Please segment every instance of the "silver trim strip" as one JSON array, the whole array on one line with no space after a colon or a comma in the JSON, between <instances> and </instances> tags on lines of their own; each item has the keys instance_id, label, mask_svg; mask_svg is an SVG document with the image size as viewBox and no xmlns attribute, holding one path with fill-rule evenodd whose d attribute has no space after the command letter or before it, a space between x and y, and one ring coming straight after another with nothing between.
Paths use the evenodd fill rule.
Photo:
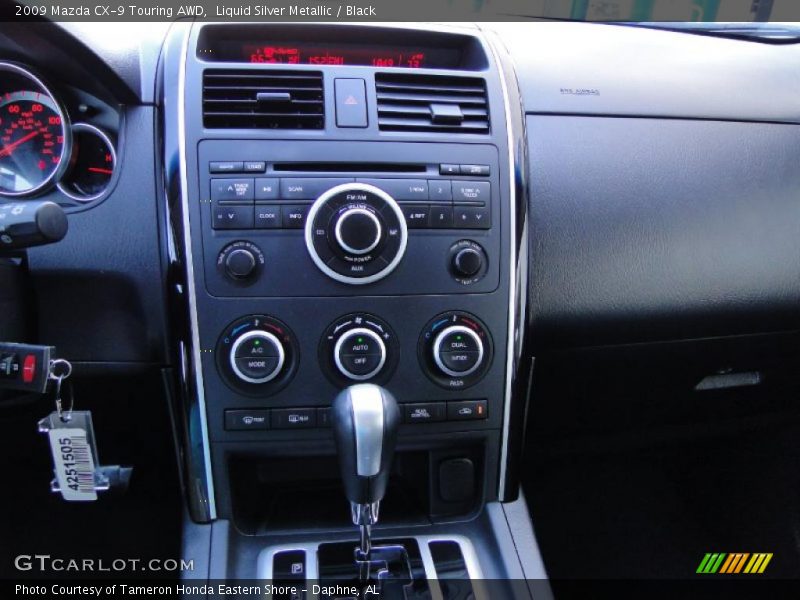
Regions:
<instances>
[{"instance_id":1,"label":"silver trim strip","mask_svg":"<svg viewBox=\"0 0 800 600\"><path fill-rule=\"evenodd\" d=\"M382 389L372 384L356 384L347 389L351 400L353 415L353 427L355 438L356 461L357 475L361 477L372 477L378 475L381 465L384 436L384 406Z\"/></svg>"},{"instance_id":2,"label":"silver trim strip","mask_svg":"<svg viewBox=\"0 0 800 600\"><path fill-rule=\"evenodd\" d=\"M435 339L433 347L433 352L434 360L438 368L444 373L452 377L460 378L465 377L471 374L481 367L484 355L484 346L478 335L473 330L464 326L457 325L446 327ZM443 338L452 333L462 333L470 336L476 342L478 349L478 358L474 365L468 370L460 372L452 370L443 363L440 350Z\"/></svg>"},{"instance_id":3,"label":"silver trim strip","mask_svg":"<svg viewBox=\"0 0 800 600\"><path fill-rule=\"evenodd\" d=\"M188 51L191 27L187 26L181 51L178 85L177 103L178 109L179 165L181 188L181 202L183 225L185 258L186 262L188 295L192 343L192 356L198 405L200 413L201 435L203 444L206 481L208 492L209 516L211 520L217 519L214 482L210 454L210 447L200 347L194 265L191 240L191 224L189 214L188 182L186 156L185 94L186 65L188 58Z\"/></svg>"},{"instance_id":4,"label":"silver trim strip","mask_svg":"<svg viewBox=\"0 0 800 600\"><path fill-rule=\"evenodd\" d=\"M325 274L331 278L342 283L357 285L365 285L382 279L391 273L398 265L404 256L408 239L408 233L404 215L396 201L386 192L372 185L360 183L346 183L334 187L321 194L310 208L305 227L305 243L310 256L319 269ZM394 212L400 225L400 247L395 257L383 270L370 276L361 278L344 276L331 269L318 255L313 244L313 237L314 221L317 213L324 204L333 196L347 191L356 192L368 192L376 195L383 199Z\"/></svg>"},{"instance_id":5,"label":"silver trim strip","mask_svg":"<svg viewBox=\"0 0 800 600\"><path fill-rule=\"evenodd\" d=\"M380 371L384 365L386 360L387 352L384 342L378 335L371 330L364 328L355 328L344 333L337 341L334 348L334 361L337 368L345 377L357 381L363 381L372 377ZM364 375L357 375L350 372L341 362L340 353L344 340L353 335L361 335L369 337L378 343L381 357L379 363L375 369Z\"/></svg>"},{"instance_id":6,"label":"silver trim strip","mask_svg":"<svg viewBox=\"0 0 800 600\"><path fill-rule=\"evenodd\" d=\"M254 330L246 333L236 339L231 348L229 356L229 361L232 369L236 376L246 382L254 384L263 384L269 382L279 374L285 363L285 353L282 345L279 339L274 335L268 332L260 330ZM236 353L241 344L252 338L266 338L270 344L275 347L278 353L278 361L276 366L266 377L256 378L250 377L240 370L237 363Z\"/></svg>"},{"instance_id":7,"label":"silver trim strip","mask_svg":"<svg viewBox=\"0 0 800 600\"><path fill-rule=\"evenodd\" d=\"M508 155L510 211L508 239L510 244L509 253L510 262L509 267L509 295L506 370L506 386L505 390L499 479L498 484L498 497L502 500L505 494L506 482L506 474L509 451L509 440L510 418L512 395L512 384L515 364L514 355L516 327L516 295L517 273L516 222L516 207L517 203L515 179L515 166L513 142L514 138L510 117L511 107L508 88L506 82L504 69L496 48L487 35L483 34L483 38L490 49L498 69L503 97L506 124Z\"/></svg>"}]
</instances>

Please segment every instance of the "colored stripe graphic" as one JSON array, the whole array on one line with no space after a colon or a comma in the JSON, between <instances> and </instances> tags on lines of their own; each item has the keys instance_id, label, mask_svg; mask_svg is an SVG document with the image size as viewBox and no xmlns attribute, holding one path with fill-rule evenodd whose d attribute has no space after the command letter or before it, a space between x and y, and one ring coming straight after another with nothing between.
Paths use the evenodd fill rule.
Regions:
<instances>
[{"instance_id":1,"label":"colored stripe graphic","mask_svg":"<svg viewBox=\"0 0 800 600\"><path fill-rule=\"evenodd\" d=\"M697 568L696 573L701 574L738 574L742 573L747 574L762 574L773 557L773 553L706 553L701 562Z\"/></svg>"},{"instance_id":2,"label":"colored stripe graphic","mask_svg":"<svg viewBox=\"0 0 800 600\"><path fill-rule=\"evenodd\" d=\"M751 555L748 553L733 553L728 555L728 559L723 565L719 572L727 574L739 573L743 567L747 558Z\"/></svg>"},{"instance_id":3,"label":"colored stripe graphic","mask_svg":"<svg viewBox=\"0 0 800 600\"><path fill-rule=\"evenodd\" d=\"M726 553L707 553L701 562L696 572L699 573L711 574L716 573L726 556Z\"/></svg>"},{"instance_id":4,"label":"colored stripe graphic","mask_svg":"<svg viewBox=\"0 0 800 600\"><path fill-rule=\"evenodd\" d=\"M752 558L745 569L743 573L756 574L762 574L773 557L773 553L757 553L753 554Z\"/></svg>"}]
</instances>

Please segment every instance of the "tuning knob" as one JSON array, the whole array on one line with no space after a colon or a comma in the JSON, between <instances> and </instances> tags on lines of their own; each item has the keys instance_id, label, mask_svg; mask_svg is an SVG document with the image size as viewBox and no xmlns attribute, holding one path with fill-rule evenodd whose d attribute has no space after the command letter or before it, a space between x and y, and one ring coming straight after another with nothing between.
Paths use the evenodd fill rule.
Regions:
<instances>
[{"instance_id":1,"label":"tuning knob","mask_svg":"<svg viewBox=\"0 0 800 600\"><path fill-rule=\"evenodd\" d=\"M450 247L450 270L452 275L456 281L464 285L469 285L475 283L481 279L486 275L488 267L488 261L485 251L481 245L474 241L465 239L457 242Z\"/></svg>"},{"instance_id":2,"label":"tuning knob","mask_svg":"<svg viewBox=\"0 0 800 600\"><path fill-rule=\"evenodd\" d=\"M480 252L472 248L466 248L459 251L453 259L453 267L456 273L465 277L470 277L479 272L483 265L483 258Z\"/></svg>"},{"instance_id":3,"label":"tuning knob","mask_svg":"<svg viewBox=\"0 0 800 600\"><path fill-rule=\"evenodd\" d=\"M238 241L230 244L221 251L218 258L218 269L228 278L238 283L248 283L254 280L264 264L265 258L260 248L251 242L245 241Z\"/></svg>"}]
</instances>

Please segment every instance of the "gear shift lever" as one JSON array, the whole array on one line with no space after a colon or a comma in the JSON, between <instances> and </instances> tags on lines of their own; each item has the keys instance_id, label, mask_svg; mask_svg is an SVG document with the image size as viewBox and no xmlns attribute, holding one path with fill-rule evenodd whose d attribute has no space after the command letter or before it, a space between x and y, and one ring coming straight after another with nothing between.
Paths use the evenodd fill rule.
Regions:
<instances>
[{"instance_id":1,"label":"gear shift lever","mask_svg":"<svg viewBox=\"0 0 800 600\"><path fill-rule=\"evenodd\" d=\"M379 504L385 494L400 421L400 414L396 399L386 390L374 384L357 384L344 389L335 399L332 407L331 418L345 493L351 504L351 513L354 524L361 528L361 559L368 561L371 549L370 527L378 521Z\"/></svg>"}]
</instances>

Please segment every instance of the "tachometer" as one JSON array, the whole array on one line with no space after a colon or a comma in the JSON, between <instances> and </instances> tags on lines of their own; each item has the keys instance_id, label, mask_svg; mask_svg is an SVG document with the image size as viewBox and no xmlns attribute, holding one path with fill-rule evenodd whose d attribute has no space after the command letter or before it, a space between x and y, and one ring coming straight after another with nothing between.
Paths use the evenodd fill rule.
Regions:
<instances>
[{"instance_id":1,"label":"tachometer","mask_svg":"<svg viewBox=\"0 0 800 600\"><path fill-rule=\"evenodd\" d=\"M53 183L65 170L71 137L65 112L41 80L23 68L9 63L0 63L0 196L21 196L35 193Z\"/></svg>"}]
</instances>

